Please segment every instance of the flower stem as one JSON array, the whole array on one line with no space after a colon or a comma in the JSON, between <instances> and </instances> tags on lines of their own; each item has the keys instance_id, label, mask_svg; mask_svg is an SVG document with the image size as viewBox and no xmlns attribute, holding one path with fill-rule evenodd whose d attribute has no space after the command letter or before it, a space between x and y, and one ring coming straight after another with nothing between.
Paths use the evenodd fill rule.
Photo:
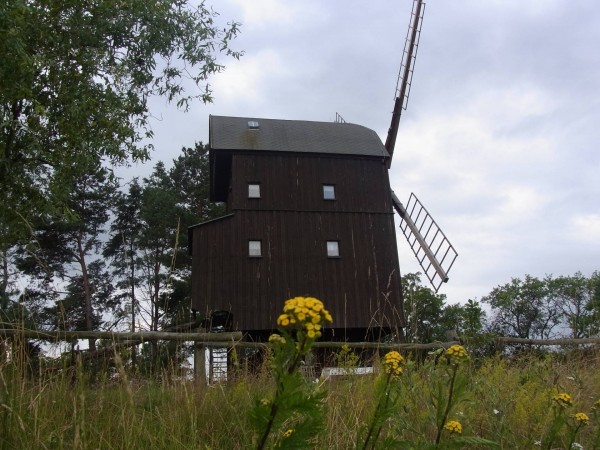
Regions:
<instances>
[{"instance_id":1,"label":"flower stem","mask_svg":"<svg viewBox=\"0 0 600 450\"><path fill-rule=\"evenodd\" d=\"M386 379L386 382L383 394L383 398L380 397L374 412L373 418L363 445L361 450L365 450L367 449L379 418L379 413L381 409L382 401L383 403L383 408L386 409L388 404L389 398L389 394L388 389L390 381L392 377L392 373L389 373ZM371 448L374 448L375 443L379 436L382 427L381 424L378 428L372 443Z\"/></svg>"},{"instance_id":2,"label":"flower stem","mask_svg":"<svg viewBox=\"0 0 600 450\"><path fill-rule=\"evenodd\" d=\"M569 450L571 449L574 442L576 436L583 423L579 423L577 427L573 433L572 433L570 441L567 447L566 446L567 450Z\"/></svg>"},{"instance_id":3,"label":"flower stem","mask_svg":"<svg viewBox=\"0 0 600 450\"><path fill-rule=\"evenodd\" d=\"M305 351L306 336L296 353L292 362L285 372L282 372L277 381L277 389L273 401L269 415L269 420L261 437L257 446L257 450L261 450L264 449L269 435L273 426L278 410L278 404L284 389L284 383L280 377L291 375L297 368Z\"/></svg>"},{"instance_id":4,"label":"flower stem","mask_svg":"<svg viewBox=\"0 0 600 450\"><path fill-rule=\"evenodd\" d=\"M449 390L448 399L442 420L438 425L437 435L435 442L436 446L439 445L444 425L446 422L451 408L453 396L454 384L457 372L458 366L457 364L453 364L453 370L452 375L449 386Z\"/></svg>"}]
</instances>

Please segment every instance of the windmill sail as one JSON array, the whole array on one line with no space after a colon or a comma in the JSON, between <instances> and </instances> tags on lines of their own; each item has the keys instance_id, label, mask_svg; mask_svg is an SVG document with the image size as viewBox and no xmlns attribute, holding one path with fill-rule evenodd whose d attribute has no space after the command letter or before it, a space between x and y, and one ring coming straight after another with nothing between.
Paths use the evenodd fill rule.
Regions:
<instances>
[{"instance_id":1,"label":"windmill sail","mask_svg":"<svg viewBox=\"0 0 600 450\"><path fill-rule=\"evenodd\" d=\"M451 243L416 196L412 192L407 205L406 209L392 191L393 206L401 217L401 228L413 252L427 277L437 293L442 283L448 281L448 273L458 255Z\"/></svg>"},{"instance_id":2,"label":"windmill sail","mask_svg":"<svg viewBox=\"0 0 600 450\"><path fill-rule=\"evenodd\" d=\"M425 6L422 0L414 0L412 12L408 30L395 92L395 103L391 123L386 140L385 146L390 156L388 164L388 169L391 164L402 111L406 109L410 91L420 36Z\"/></svg>"}]
</instances>

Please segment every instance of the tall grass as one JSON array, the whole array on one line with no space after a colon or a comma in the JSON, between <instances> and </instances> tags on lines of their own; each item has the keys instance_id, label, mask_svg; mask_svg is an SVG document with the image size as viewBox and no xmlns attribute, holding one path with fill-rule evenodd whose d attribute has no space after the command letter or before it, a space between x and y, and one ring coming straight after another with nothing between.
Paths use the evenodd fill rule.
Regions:
<instances>
[{"instance_id":1,"label":"tall grass","mask_svg":"<svg viewBox=\"0 0 600 450\"><path fill-rule=\"evenodd\" d=\"M117 360L118 372L113 376L90 380L84 367L52 373L26 374L15 360L0 363L0 449L251 449L254 438L248 415L254 406L254 399L268 396L275 389L275 381L267 367L256 374L239 374L227 383L207 386L200 382L147 380L131 377ZM560 392L568 392L574 405L564 408L564 422L550 448L566 448L572 440L586 449L600 449L600 416L597 402L600 398L600 351L589 351L583 354L488 359L470 362L462 367L464 383L460 400L454 404L448 419L459 421L463 428L462 435L484 438L505 449L545 448L557 409L551 397ZM433 409L437 386L447 386L448 372L440 369L440 361L415 362L407 354L404 372L399 378L399 397L394 406L394 413L382 424L381 437L393 437L397 440L416 444L405 448L433 448L439 429ZM361 445L359 430L369 424L378 400L375 375L343 376L328 380L309 380L325 393L325 431L316 436L315 449L351 449ZM588 424L581 424L573 440L569 433L576 424L572 415L583 411L590 419ZM440 448L452 448L452 439L441 439ZM429 442L429 447L415 443ZM475 443L468 448L479 448Z\"/></svg>"}]
</instances>

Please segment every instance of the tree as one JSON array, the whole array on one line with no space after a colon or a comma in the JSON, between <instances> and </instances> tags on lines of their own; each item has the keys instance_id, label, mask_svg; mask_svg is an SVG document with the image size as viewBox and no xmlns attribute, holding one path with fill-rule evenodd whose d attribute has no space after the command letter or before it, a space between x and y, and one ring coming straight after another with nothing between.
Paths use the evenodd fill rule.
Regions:
<instances>
[{"instance_id":1,"label":"tree","mask_svg":"<svg viewBox=\"0 0 600 450\"><path fill-rule=\"evenodd\" d=\"M66 199L66 205L72 215L66 218L61 214L48 218L45 224L35 231L33 238L23 247L23 255L19 263L20 267L25 273L49 283L54 279L70 282L70 296L81 300L85 321L84 330L96 329L94 299L95 285L99 271L93 272L90 267L101 247L104 227L109 218L109 211L116 188L116 184L105 169L101 167L94 169L90 168L87 172L76 178L68 188L69 195ZM89 339L89 348L95 351L95 339ZM74 292L76 288L82 289L79 293Z\"/></svg>"},{"instance_id":2,"label":"tree","mask_svg":"<svg viewBox=\"0 0 600 450\"><path fill-rule=\"evenodd\" d=\"M461 334L467 337L474 337L482 333L485 324L486 314L479 303L473 299L469 299L463 307L463 320Z\"/></svg>"},{"instance_id":3,"label":"tree","mask_svg":"<svg viewBox=\"0 0 600 450\"><path fill-rule=\"evenodd\" d=\"M600 271L595 271L590 278L590 287L592 291L592 294L586 307L586 309L589 313L588 319L589 323L588 330L589 328L588 334L591 336L600 334Z\"/></svg>"},{"instance_id":4,"label":"tree","mask_svg":"<svg viewBox=\"0 0 600 450\"><path fill-rule=\"evenodd\" d=\"M549 288L557 299L557 305L560 309L565 321L570 329L572 338L580 338L585 336L586 321L585 320L586 311L585 307L589 300L589 296L587 286L587 279L580 273L576 273L574 277L568 276L561 276L551 280L550 279Z\"/></svg>"},{"instance_id":5,"label":"tree","mask_svg":"<svg viewBox=\"0 0 600 450\"><path fill-rule=\"evenodd\" d=\"M46 317L46 321L53 329L73 331L88 330L90 318L93 330L99 328L103 322L102 315L107 312L112 312L115 300L111 295L113 288L109 274L105 270L104 263L98 259L89 264L87 277L93 281L89 302L86 298L85 278L81 273L70 279L66 287L66 293L62 298L45 307L43 313ZM89 318L87 308L88 302L93 305L91 316Z\"/></svg>"},{"instance_id":6,"label":"tree","mask_svg":"<svg viewBox=\"0 0 600 450\"><path fill-rule=\"evenodd\" d=\"M209 158L208 153L209 147L201 142L196 142L194 147L187 147L182 148L182 153L178 158L173 161L173 166L169 173L172 186L178 197L181 205L188 213L188 216L196 222L206 221L217 217L224 214L225 210L223 204L211 202L209 196L210 187L209 174Z\"/></svg>"},{"instance_id":7,"label":"tree","mask_svg":"<svg viewBox=\"0 0 600 450\"><path fill-rule=\"evenodd\" d=\"M556 302L556 298L549 289L549 285L551 277L547 277L543 280L527 275L524 280L513 278L510 283L494 288L491 293L482 298L483 302L489 304L492 309L491 329L500 335L530 339L538 338L545 339L553 337L556 327L561 323L561 312Z\"/></svg>"},{"instance_id":8,"label":"tree","mask_svg":"<svg viewBox=\"0 0 600 450\"><path fill-rule=\"evenodd\" d=\"M451 333L460 337L475 337L482 333L485 320L485 313L478 302L470 299L466 304L446 304L446 296L442 294L436 294L428 287L421 285L421 273L409 273L402 277L405 312L407 318L406 335L408 342L425 342L440 341L444 342L457 336L448 335Z\"/></svg>"},{"instance_id":9,"label":"tree","mask_svg":"<svg viewBox=\"0 0 600 450\"><path fill-rule=\"evenodd\" d=\"M128 193L118 191L115 198L114 219L110 227L110 236L103 250L103 255L111 260L112 274L116 277L115 287L119 290L113 296L121 305L126 304L125 308L121 307L121 311L113 311L122 318L129 314L130 331L135 333L137 316L139 309L136 291L139 280L140 255L139 251L139 238L143 225L140 213L142 202L142 188L136 177L130 182ZM136 353L136 348L132 347L132 364L135 365Z\"/></svg>"},{"instance_id":10,"label":"tree","mask_svg":"<svg viewBox=\"0 0 600 450\"><path fill-rule=\"evenodd\" d=\"M444 341L446 329L440 326L440 321L443 312L445 300L445 296L436 294L430 289L421 284L420 272L412 274L405 274L402 278L404 305L407 320L405 333L407 342L429 342L437 340Z\"/></svg>"},{"instance_id":11,"label":"tree","mask_svg":"<svg viewBox=\"0 0 600 450\"><path fill-rule=\"evenodd\" d=\"M181 230L180 226L183 210L178 204L177 196L170 187L170 179L163 163L159 162L155 167L154 171L149 179L145 179L145 185L143 189L140 216L143 224L139 237L139 247L141 251L141 265L143 281L143 289L150 304L150 330L158 330L162 316L161 309L161 298L168 287L176 260L179 235Z\"/></svg>"},{"instance_id":12,"label":"tree","mask_svg":"<svg viewBox=\"0 0 600 450\"><path fill-rule=\"evenodd\" d=\"M238 59L241 53L231 50L229 46L238 33L238 24L233 22L222 28L215 23L216 13L201 4L195 7L190 0L120 0L93 2L73 0L16 0L0 3L0 180L5 201L0 213L0 241L28 234L27 224L35 223L36 217L63 212L71 180L80 176L92 165L102 161L108 165L121 164L130 159L145 160L152 146L142 139L151 137L149 99L153 96L162 96L186 110L193 100L212 101L208 79L225 68L216 58L220 52ZM198 87L189 92L190 81Z\"/></svg>"},{"instance_id":13,"label":"tree","mask_svg":"<svg viewBox=\"0 0 600 450\"><path fill-rule=\"evenodd\" d=\"M598 273L593 274L590 278L585 277L581 272L577 272L572 276L562 276L555 278L549 280L549 289L556 300L557 306L560 308L565 324L571 332L571 338L582 338L592 336L598 332L598 327L597 316L594 318L594 297L598 275Z\"/></svg>"},{"instance_id":14,"label":"tree","mask_svg":"<svg viewBox=\"0 0 600 450\"><path fill-rule=\"evenodd\" d=\"M179 231L187 230L189 226L221 216L226 212L223 203L210 202L210 190L208 145L196 142L194 147L184 147L179 157L173 161L173 166L168 173L168 181L170 188L177 197L181 213L179 217ZM191 259L188 248L188 232L180 232L176 252L176 263L174 267L172 289L166 294L164 309L172 323L184 319L184 315L189 314L191 302Z\"/></svg>"}]
</instances>

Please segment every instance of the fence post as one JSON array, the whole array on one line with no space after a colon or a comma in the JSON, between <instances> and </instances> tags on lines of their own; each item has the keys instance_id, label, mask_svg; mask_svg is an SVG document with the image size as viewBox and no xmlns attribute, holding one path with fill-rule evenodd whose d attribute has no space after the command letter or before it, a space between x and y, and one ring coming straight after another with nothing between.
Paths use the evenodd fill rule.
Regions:
<instances>
[{"instance_id":1,"label":"fence post","mask_svg":"<svg viewBox=\"0 0 600 450\"><path fill-rule=\"evenodd\" d=\"M194 342L194 377L195 381L206 385L206 346L201 342Z\"/></svg>"}]
</instances>

